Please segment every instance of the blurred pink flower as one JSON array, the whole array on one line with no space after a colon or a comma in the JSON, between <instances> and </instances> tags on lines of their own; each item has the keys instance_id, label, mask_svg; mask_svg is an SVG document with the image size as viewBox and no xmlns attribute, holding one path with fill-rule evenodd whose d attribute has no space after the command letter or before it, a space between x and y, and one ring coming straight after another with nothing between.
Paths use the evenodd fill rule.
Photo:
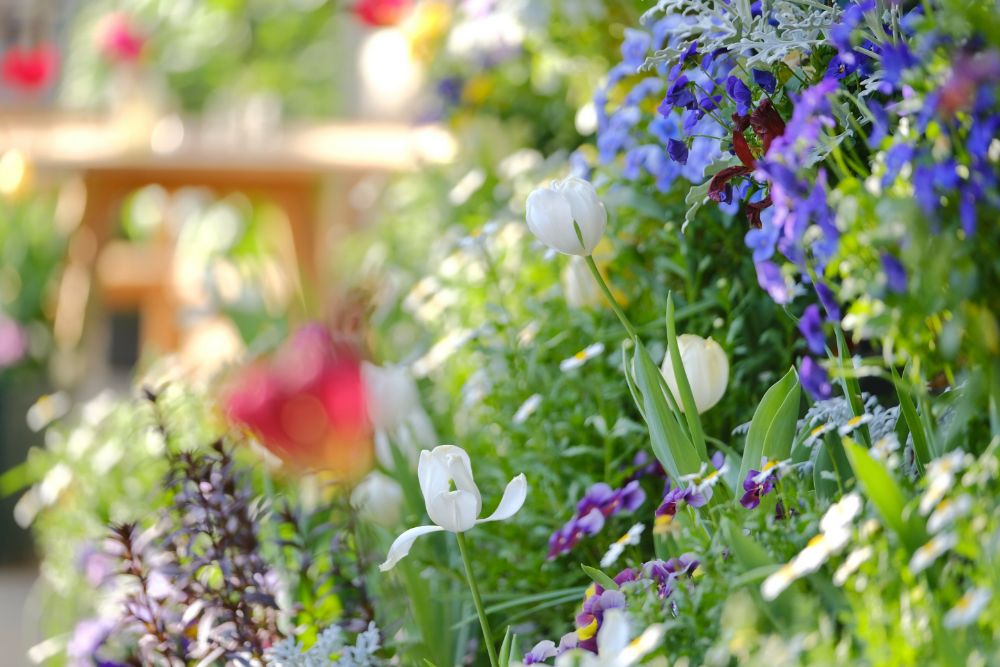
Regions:
<instances>
[{"instance_id":1,"label":"blurred pink flower","mask_svg":"<svg viewBox=\"0 0 1000 667\"><path fill-rule=\"evenodd\" d=\"M23 92L35 92L49 85L55 78L58 71L59 59L59 53L55 46L45 43L41 43L31 48L27 48L15 45L9 48L3 55L0 65L4 82L10 87Z\"/></svg>"},{"instance_id":2,"label":"blurred pink flower","mask_svg":"<svg viewBox=\"0 0 1000 667\"><path fill-rule=\"evenodd\" d=\"M286 462L296 467L328 470L345 479L356 479L371 468L373 457L372 427L367 411L360 356L351 346L335 343L327 330L318 324L310 324L297 331L270 360L253 364L240 371L224 397L225 411L231 421L252 431L266 448Z\"/></svg>"},{"instance_id":3,"label":"blurred pink flower","mask_svg":"<svg viewBox=\"0 0 1000 667\"><path fill-rule=\"evenodd\" d=\"M98 26L97 40L100 50L107 59L119 62L134 62L139 59L146 43L146 39L130 16L122 12L113 12L102 19Z\"/></svg>"},{"instance_id":4,"label":"blurred pink flower","mask_svg":"<svg viewBox=\"0 0 1000 667\"><path fill-rule=\"evenodd\" d=\"M0 314L0 369L14 365L23 358L27 350L27 337L22 327L15 321Z\"/></svg>"},{"instance_id":5,"label":"blurred pink flower","mask_svg":"<svg viewBox=\"0 0 1000 667\"><path fill-rule=\"evenodd\" d=\"M354 12L358 19L367 25L379 27L397 25L408 12L412 5L412 0L357 0L354 6Z\"/></svg>"}]
</instances>

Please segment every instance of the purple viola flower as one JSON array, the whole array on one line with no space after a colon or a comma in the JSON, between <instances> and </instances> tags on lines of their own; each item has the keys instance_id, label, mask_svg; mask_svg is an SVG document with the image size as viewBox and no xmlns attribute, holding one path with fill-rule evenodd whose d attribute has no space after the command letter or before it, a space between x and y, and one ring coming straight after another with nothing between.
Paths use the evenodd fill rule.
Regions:
<instances>
[{"instance_id":1,"label":"purple viola flower","mask_svg":"<svg viewBox=\"0 0 1000 667\"><path fill-rule=\"evenodd\" d=\"M819 308L816 304L811 304L805 310L798 324L798 328L806 340L809 350L815 354L823 354L825 347L825 342Z\"/></svg>"},{"instance_id":2,"label":"purple viola flower","mask_svg":"<svg viewBox=\"0 0 1000 667\"><path fill-rule=\"evenodd\" d=\"M626 583L636 581L638 577L637 571L633 568L625 568L616 575L612 580L619 586L620 586Z\"/></svg>"},{"instance_id":3,"label":"purple viola flower","mask_svg":"<svg viewBox=\"0 0 1000 667\"><path fill-rule=\"evenodd\" d=\"M777 304L782 305L788 303L791 299L791 293L779 267L771 261L762 261L760 262L755 262L755 266L759 285L768 292L771 297Z\"/></svg>"},{"instance_id":4,"label":"purple viola flower","mask_svg":"<svg viewBox=\"0 0 1000 667\"><path fill-rule=\"evenodd\" d=\"M594 535L600 532L604 525L605 521L605 517L599 508L593 508L584 515L579 517L576 521L576 525L580 532L586 535Z\"/></svg>"},{"instance_id":5,"label":"purple viola flower","mask_svg":"<svg viewBox=\"0 0 1000 667\"><path fill-rule=\"evenodd\" d=\"M644 31L627 28L624 31L624 38L621 47L621 52L624 63L633 68L637 68L643 64L651 45L652 39L651 35Z\"/></svg>"},{"instance_id":6,"label":"purple viola flower","mask_svg":"<svg viewBox=\"0 0 1000 667\"><path fill-rule=\"evenodd\" d=\"M538 643L528 652L523 656L523 663L526 665L541 663L550 658L556 657L557 653L556 646L554 642L550 640L545 640Z\"/></svg>"},{"instance_id":7,"label":"purple viola flower","mask_svg":"<svg viewBox=\"0 0 1000 667\"><path fill-rule=\"evenodd\" d=\"M799 378L802 385L814 400L820 400L828 398L832 395L832 386L830 382L829 377L825 369L808 356L803 358L799 370Z\"/></svg>"},{"instance_id":8,"label":"purple viola flower","mask_svg":"<svg viewBox=\"0 0 1000 667\"><path fill-rule=\"evenodd\" d=\"M619 491L618 506L613 507L609 512L614 512L620 507L630 512L634 511L644 503L646 496L637 479L629 482Z\"/></svg>"},{"instance_id":9,"label":"purple viola flower","mask_svg":"<svg viewBox=\"0 0 1000 667\"><path fill-rule=\"evenodd\" d=\"M662 499L661 503L655 511L654 516L658 517L667 515L675 517L679 504L684 503L696 508L702 507L710 500L710 495L704 491L700 491L693 486L690 485L686 487L676 487L672 489L668 488Z\"/></svg>"},{"instance_id":10,"label":"purple viola flower","mask_svg":"<svg viewBox=\"0 0 1000 667\"><path fill-rule=\"evenodd\" d=\"M721 470L726 462L725 454L721 451L716 451L712 456L710 461L713 467L717 470Z\"/></svg>"},{"instance_id":11,"label":"purple viola flower","mask_svg":"<svg viewBox=\"0 0 1000 667\"><path fill-rule=\"evenodd\" d=\"M777 84L777 80L774 74L767 70L753 69L751 71L754 82L768 94L774 94Z\"/></svg>"},{"instance_id":12,"label":"purple viola flower","mask_svg":"<svg viewBox=\"0 0 1000 667\"><path fill-rule=\"evenodd\" d=\"M667 145L667 153L673 161L683 165L687 163L689 152L686 142L675 139L669 139Z\"/></svg>"},{"instance_id":13,"label":"purple viola flower","mask_svg":"<svg viewBox=\"0 0 1000 667\"><path fill-rule=\"evenodd\" d=\"M735 76L729 76L726 82L726 91L729 96L737 104L737 111L741 116L749 113L752 103L752 96L750 90L742 80Z\"/></svg>"},{"instance_id":14,"label":"purple viola flower","mask_svg":"<svg viewBox=\"0 0 1000 667\"><path fill-rule=\"evenodd\" d=\"M685 553L678 557L669 559L666 563L665 567L677 576L686 575L691 575L697 568L700 564L700 561L694 553Z\"/></svg>"},{"instance_id":15,"label":"purple viola flower","mask_svg":"<svg viewBox=\"0 0 1000 667\"><path fill-rule=\"evenodd\" d=\"M584 515L594 508L600 508L611 502L615 497L615 491L607 484L603 482L598 482L589 487L585 493L584 497L577 503L577 514Z\"/></svg>"},{"instance_id":16,"label":"purple viola flower","mask_svg":"<svg viewBox=\"0 0 1000 667\"><path fill-rule=\"evenodd\" d=\"M762 497L766 495L772 491L775 485L775 478L777 473L771 473L767 468L763 471L751 469L749 470L746 478L743 482L744 494L740 500L741 505L748 509L753 509L759 506Z\"/></svg>"},{"instance_id":17,"label":"purple viola flower","mask_svg":"<svg viewBox=\"0 0 1000 667\"><path fill-rule=\"evenodd\" d=\"M888 289L896 293L905 293L907 289L907 277L905 269L902 264L895 256L887 252L881 253L881 264L886 277L886 282Z\"/></svg>"}]
</instances>

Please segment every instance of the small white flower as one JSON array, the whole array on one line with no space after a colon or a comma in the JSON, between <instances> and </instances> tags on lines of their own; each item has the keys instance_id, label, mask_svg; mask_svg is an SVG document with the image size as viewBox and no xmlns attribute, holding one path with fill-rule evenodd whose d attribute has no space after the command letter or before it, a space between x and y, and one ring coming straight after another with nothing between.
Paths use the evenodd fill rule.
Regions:
<instances>
[{"instance_id":1,"label":"small white flower","mask_svg":"<svg viewBox=\"0 0 1000 667\"><path fill-rule=\"evenodd\" d=\"M729 364L725 352L718 343L710 337L705 339L693 334L684 334L677 337L677 343L685 374L688 380L698 413L703 413L718 403L724 394L728 384ZM661 371L680 410L684 412L670 353L664 357Z\"/></svg>"},{"instance_id":2,"label":"small white flower","mask_svg":"<svg viewBox=\"0 0 1000 667\"><path fill-rule=\"evenodd\" d=\"M586 256L591 254L603 236L607 221L607 212L591 183L572 176L560 181L553 181L550 186L537 188L529 196L526 203L528 227L533 234L546 245L559 252L570 255Z\"/></svg>"},{"instance_id":3,"label":"small white flower","mask_svg":"<svg viewBox=\"0 0 1000 667\"><path fill-rule=\"evenodd\" d=\"M955 606L946 613L943 619L943 625L947 628L955 628L967 626L975 622L986 607L991 598L991 592L986 589L977 587L969 590L957 602Z\"/></svg>"},{"instance_id":4,"label":"small white flower","mask_svg":"<svg viewBox=\"0 0 1000 667\"><path fill-rule=\"evenodd\" d=\"M842 426L838 429L838 433L840 436L844 436L859 428L859 427L872 421L872 415L865 413L861 415L853 417L850 419Z\"/></svg>"},{"instance_id":5,"label":"small white flower","mask_svg":"<svg viewBox=\"0 0 1000 667\"><path fill-rule=\"evenodd\" d=\"M623 552L626 546L631 546L638 545L645 528L644 524L640 523L636 523L621 537L613 543L610 546L600 562L602 568L608 567L617 561Z\"/></svg>"},{"instance_id":6,"label":"small white flower","mask_svg":"<svg viewBox=\"0 0 1000 667\"><path fill-rule=\"evenodd\" d=\"M843 564L835 572L833 578L833 583L838 586L843 586L847 579L859 569L862 564L871 558L874 553L873 549L870 545L866 545L849 553Z\"/></svg>"},{"instance_id":7,"label":"small white flower","mask_svg":"<svg viewBox=\"0 0 1000 667\"><path fill-rule=\"evenodd\" d=\"M820 527L822 532L832 532L845 529L850 525L860 512L862 505L861 497L856 493L849 493L843 497L840 501L830 506L821 520Z\"/></svg>"},{"instance_id":8,"label":"small white flower","mask_svg":"<svg viewBox=\"0 0 1000 667\"><path fill-rule=\"evenodd\" d=\"M407 555L416 539L423 535L444 530L456 533L465 532L480 523L507 519L519 511L525 502L528 488L524 474L519 474L508 483L500 502L493 514L483 520L478 518L482 508L481 495L475 483L468 454L459 447L451 445L441 445L430 451L421 451L418 467L418 478L427 513L435 525L418 526L405 531L391 545L385 562L380 565L380 571L388 571Z\"/></svg>"},{"instance_id":9,"label":"small white flower","mask_svg":"<svg viewBox=\"0 0 1000 667\"><path fill-rule=\"evenodd\" d=\"M590 345L572 356L560 362L560 370L566 372L576 369L580 367L589 360L603 353L605 349L604 343L599 342Z\"/></svg>"},{"instance_id":10,"label":"small white flower","mask_svg":"<svg viewBox=\"0 0 1000 667\"><path fill-rule=\"evenodd\" d=\"M532 395L522 403L515 413L512 419L514 424L523 424L537 409L542 401L542 396L537 393Z\"/></svg>"},{"instance_id":11,"label":"small white flower","mask_svg":"<svg viewBox=\"0 0 1000 667\"><path fill-rule=\"evenodd\" d=\"M957 543L957 537L954 533L946 532L934 536L925 544L916 550L910 560L909 566L912 573L916 574L924 570L934 563L939 557L954 547Z\"/></svg>"},{"instance_id":12,"label":"small white flower","mask_svg":"<svg viewBox=\"0 0 1000 667\"><path fill-rule=\"evenodd\" d=\"M966 515L971 510L972 500L968 495L964 494L952 500L945 499L940 502L928 519L927 524L928 531L932 533L937 533L943 528L950 526L958 519Z\"/></svg>"},{"instance_id":13,"label":"small white flower","mask_svg":"<svg viewBox=\"0 0 1000 667\"><path fill-rule=\"evenodd\" d=\"M27 424L32 431L38 432L67 413L70 407L70 400L66 393L61 391L41 396L29 409L26 416Z\"/></svg>"}]
</instances>

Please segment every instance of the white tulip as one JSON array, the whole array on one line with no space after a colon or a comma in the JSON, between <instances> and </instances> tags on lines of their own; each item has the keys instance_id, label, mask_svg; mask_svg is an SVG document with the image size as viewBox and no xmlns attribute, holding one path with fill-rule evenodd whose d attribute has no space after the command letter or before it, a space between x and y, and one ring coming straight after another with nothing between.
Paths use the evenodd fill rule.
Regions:
<instances>
[{"instance_id":1,"label":"white tulip","mask_svg":"<svg viewBox=\"0 0 1000 667\"><path fill-rule=\"evenodd\" d=\"M571 308L578 309L594 307L601 303L602 295L600 288L591 273L582 257L572 257L561 272L561 282L566 302Z\"/></svg>"},{"instance_id":2,"label":"white tulip","mask_svg":"<svg viewBox=\"0 0 1000 667\"><path fill-rule=\"evenodd\" d=\"M553 181L550 186L538 188L529 195L526 203L528 227L533 234L546 245L561 253L580 256L590 255L602 238L607 222L607 213L592 184L576 177L569 177L561 181Z\"/></svg>"},{"instance_id":3,"label":"white tulip","mask_svg":"<svg viewBox=\"0 0 1000 667\"><path fill-rule=\"evenodd\" d=\"M365 391L368 415L377 430L392 431L414 410L421 409L418 390L415 381L407 368L400 366L378 366L368 362L362 362L362 379Z\"/></svg>"},{"instance_id":4,"label":"white tulip","mask_svg":"<svg viewBox=\"0 0 1000 667\"><path fill-rule=\"evenodd\" d=\"M721 346L710 337L706 339L690 334L684 334L677 337L677 342L685 373L689 383L698 413L703 413L717 404L724 394L728 383L729 364L725 353ZM668 351L662 365L662 372L679 409L683 412L684 408L679 392L671 358Z\"/></svg>"},{"instance_id":5,"label":"white tulip","mask_svg":"<svg viewBox=\"0 0 1000 667\"><path fill-rule=\"evenodd\" d=\"M478 518L482 508L481 495L475 483L468 454L459 447L451 445L441 445L430 451L422 450L418 465L418 477L427 512L434 524L411 528L400 535L391 546L385 562L380 565L381 572L389 570L408 554L415 540L422 535L442 531L461 533L480 523L504 520L518 512L525 502L527 491L527 483L524 474L519 474L509 482L495 512L485 519Z\"/></svg>"},{"instance_id":6,"label":"white tulip","mask_svg":"<svg viewBox=\"0 0 1000 667\"><path fill-rule=\"evenodd\" d=\"M402 488L394 479L378 471L373 471L360 482L354 489L351 495L351 504L357 510L362 518L377 525L390 526L395 525L400 519L403 496Z\"/></svg>"}]
</instances>

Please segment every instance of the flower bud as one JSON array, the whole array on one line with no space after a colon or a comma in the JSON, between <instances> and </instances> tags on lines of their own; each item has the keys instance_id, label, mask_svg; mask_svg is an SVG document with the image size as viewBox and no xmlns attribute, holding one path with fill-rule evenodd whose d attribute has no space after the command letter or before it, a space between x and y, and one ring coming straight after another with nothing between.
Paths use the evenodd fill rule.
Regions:
<instances>
[{"instance_id":1,"label":"flower bud","mask_svg":"<svg viewBox=\"0 0 1000 667\"><path fill-rule=\"evenodd\" d=\"M365 520L383 526L392 526L399 522L401 515L401 507L403 500L403 493L399 484L393 479L384 474L374 470L356 486L351 495L351 503L358 511L360 516Z\"/></svg>"},{"instance_id":2,"label":"flower bud","mask_svg":"<svg viewBox=\"0 0 1000 667\"><path fill-rule=\"evenodd\" d=\"M576 177L569 177L561 181L553 181L550 186L538 188L529 195L526 203L528 227L535 236L546 245L561 253L580 256L590 255L601 239L607 223L607 213L592 184Z\"/></svg>"},{"instance_id":3,"label":"flower bud","mask_svg":"<svg viewBox=\"0 0 1000 667\"><path fill-rule=\"evenodd\" d=\"M684 368L698 412L703 413L713 407L725 393L728 381L729 366L727 357L721 346L710 337L706 339L696 335L684 334L677 337L678 347ZM670 354L668 353L663 361L662 372L669 388L682 413L684 409L679 392Z\"/></svg>"}]
</instances>

